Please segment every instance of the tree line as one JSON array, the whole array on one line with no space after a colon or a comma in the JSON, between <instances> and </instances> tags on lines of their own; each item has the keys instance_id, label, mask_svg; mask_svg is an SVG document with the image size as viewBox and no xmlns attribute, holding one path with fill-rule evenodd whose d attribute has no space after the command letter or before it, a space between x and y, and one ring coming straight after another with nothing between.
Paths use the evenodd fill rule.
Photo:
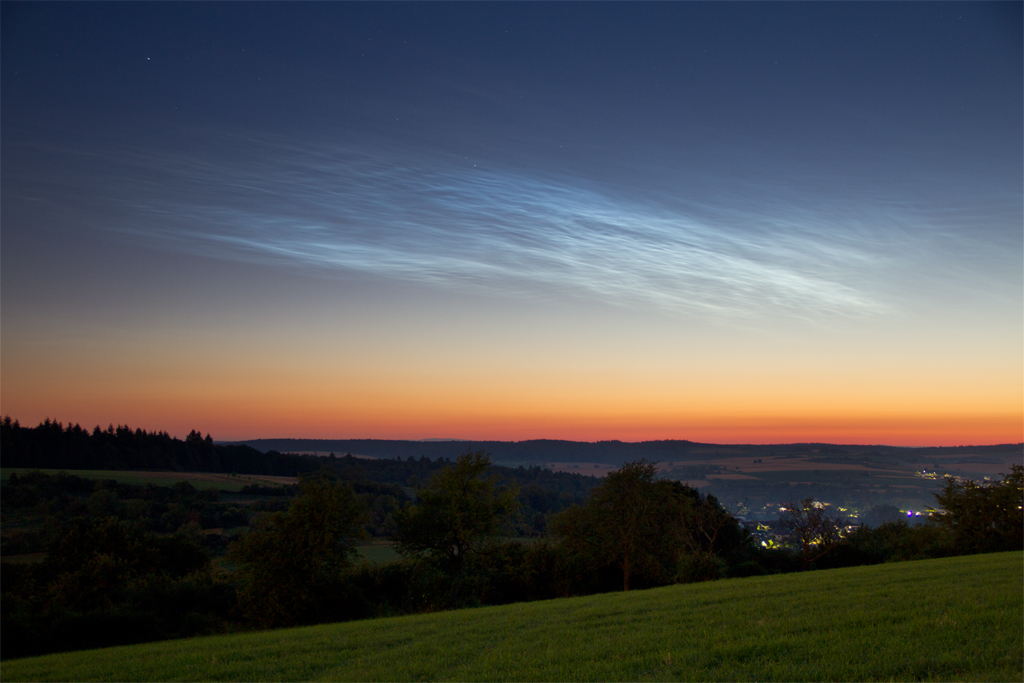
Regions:
<instances>
[{"instance_id":1,"label":"tree line","mask_svg":"<svg viewBox=\"0 0 1024 683\"><path fill-rule=\"evenodd\" d=\"M319 463L313 458L280 453L275 451L264 453L248 446L214 444L210 434L205 436L193 429L184 440L175 439L165 432L149 432L120 425L109 425L105 430L96 425L91 432L77 424L64 425L48 418L34 428L23 428L18 421L6 416L0 422L0 454L4 467L26 467L44 469L160 470L166 471L239 473L281 476L294 476L319 469Z\"/></svg>"}]
</instances>

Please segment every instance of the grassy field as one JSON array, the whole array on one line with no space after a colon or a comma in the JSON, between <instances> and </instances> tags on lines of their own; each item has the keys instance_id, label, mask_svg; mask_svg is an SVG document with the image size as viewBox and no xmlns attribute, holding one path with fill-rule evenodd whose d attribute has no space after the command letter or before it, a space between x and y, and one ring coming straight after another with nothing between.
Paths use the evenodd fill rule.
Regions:
<instances>
[{"instance_id":1,"label":"grassy field","mask_svg":"<svg viewBox=\"0 0 1024 683\"><path fill-rule=\"evenodd\" d=\"M49 469L35 470L31 468L1 468L0 473L0 480L6 481L13 472L21 474L33 471L39 471L53 476L61 472L88 479L113 480L119 483L140 485L151 484L163 486L170 486L182 481L187 481L198 490L217 490L233 492L239 492L244 486L252 484L270 485L296 483L297 477L278 477L242 474L165 472L95 470L61 470Z\"/></svg>"},{"instance_id":2,"label":"grassy field","mask_svg":"<svg viewBox=\"0 0 1024 683\"><path fill-rule=\"evenodd\" d=\"M364 560L372 564L384 564L398 560L401 557L391 542L378 542L356 546L360 559Z\"/></svg>"},{"instance_id":3,"label":"grassy field","mask_svg":"<svg viewBox=\"0 0 1024 683\"><path fill-rule=\"evenodd\" d=\"M651 590L284 630L184 640L80 652L3 662L3 680L713 680L959 680L1018 681L1022 679L1024 596L1024 554L1017 552L685 585Z\"/></svg>"}]
</instances>

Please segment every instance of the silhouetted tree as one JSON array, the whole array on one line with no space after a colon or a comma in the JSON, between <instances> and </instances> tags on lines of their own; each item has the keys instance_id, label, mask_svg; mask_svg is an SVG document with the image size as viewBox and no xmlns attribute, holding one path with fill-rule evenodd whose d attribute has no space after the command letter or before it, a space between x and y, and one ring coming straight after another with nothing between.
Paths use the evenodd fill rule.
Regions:
<instances>
[{"instance_id":1,"label":"silhouetted tree","mask_svg":"<svg viewBox=\"0 0 1024 683\"><path fill-rule=\"evenodd\" d=\"M980 483L948 476L942 491L934 495L941 508L929 518L932 523L953 533L956 550L961 553L1019 550L1024 546L1024 466L1015 464L1001 481Z\"/></svg>"},{"instance_id":2,"label":"silhouetted tree","mask_svg":"<svg viewBox=\"0 0 1024 683\"><path fill-rule=\"evenodd\" d=\"M668 509L672 510L673 519L664 532L676 539L680 548L679 566L676 578L682 582L704 581L720 578L725 571L727 563L723 555L736 556L749 541L749 535L740 525L737 519L722 507L713 495L701 493L696 489L678 482L669 482L671 497Z\"/></svg>"},{"instance_id":3,"label":"silhouetted tree","mask_svg":"<svg viewBox=\"0 0 1024 683\"><path fill-rule=\"evenodd\" d=\"M334 616L344 609L344 589L341 572L351 564L356 553L355 544L363 533L366 513L350 487L321 477L305 479L300 483L301 495L292 502L287 512L279 512L258 519L255 527L232 547L229 556L240 565L238 594L240 607L249 619L264 627L313 622Z\"/></svg>"},{"instance_id":4,"label":"silhouetted tree","mask_svg":"<svg viewBox=\"0 0 1024 683\"><path fill-rule=\"evenodd\" d=\"M656 464L642 459L625 465L609 474L595 490L586 505L573 507L554 516L549 524L550 529L570 553L591 557L596 565L615 565L621 573L623 591L630 590L632 577L637 573L658 574L666 563L671 564L678 553L681 536L671 531L677 513L672 482L655 480Z\"/></svg>"},{"instance_id":5,"label":"silhouetted tree","mask_svg":"<svg viewBox=\"0 0 1024 683\"><path fill-rule=\"evenodd\" d=\"M808 569L811 562L822 557L834 549L842 537L843 520L835 516L821 504L816 502L813 498L805 498L799 504L790 502L783 505L785 509L779 517L782 526L790 530L796 538L800 545L803 571Z\"/></svg>"},{"instance_id":6,"label":"silhouetted tree","mask_svg":"<svg viewBox=\"0 0 1024 683\"><path fill-rule=\"evenodd\" d=\"M516 486L499 488L495 479L482 477L490 465L489 456L482 451L463 453L455 462L434 473L427 486L419 490L417 503L404 508L394 516L397 532L395 538L399 551L404 555L428 559L447 571L457 572L468 557L485 552L490 549L506 523L518 507Z\"/></svg>"}]
</instances>

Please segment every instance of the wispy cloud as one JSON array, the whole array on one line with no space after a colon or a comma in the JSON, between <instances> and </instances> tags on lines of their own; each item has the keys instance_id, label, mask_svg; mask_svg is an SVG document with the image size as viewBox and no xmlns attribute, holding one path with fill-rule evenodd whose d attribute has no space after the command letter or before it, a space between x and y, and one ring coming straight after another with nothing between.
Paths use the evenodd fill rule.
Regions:
<instances>
[{"instance_id":1,"label":"wispy cloud","mask_svg":"<svg viewBox=\"0 0 1024 683\"><path fill-rule=\"evenodd\" d=\"M389 149L310 148L249 141L244 154L199 156L160 154L135 157L116 198L131 207L131 220L113 228L164 245L230 259L366 272L409 281L545 296L573 293L624 305L645 305L678 312L706 312L730 316L788 313L808 316L872 314L886 307L864 284L882 256L865 241L811 213L767 214L722 197L691 211L683 204L624 198L622 192L570 178L473 165L468 160Z\"/></svg>"}]
</instances>

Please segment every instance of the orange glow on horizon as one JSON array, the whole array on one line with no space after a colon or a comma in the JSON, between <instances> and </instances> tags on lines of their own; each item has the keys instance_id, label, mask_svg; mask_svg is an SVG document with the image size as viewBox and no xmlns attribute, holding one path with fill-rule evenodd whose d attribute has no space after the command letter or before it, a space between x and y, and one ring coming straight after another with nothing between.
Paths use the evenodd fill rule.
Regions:
<instances>
[{"instance_id":1,"label":"orange glow on horizon","mask_svg":"<svg viewBox=\"0 0 1024 683\"><path fill-rule=\"evenodd\" d=\"M452 416L412 416L399 413L337 417L321 411L311 414L298 409L260 410L244 405L230 412L170 406L154 415L126 405L118 414L90 410L8 413L25 426L34 426L46 418L80 424L85 427L125 424L135 428L168 432L182 439L192 428L224 441L260 438L375 439L417 440L427 438L451 438L485 441L515 441L549 439L593 442L607 440L627 441L679 440L723 444L819 443L906 446L938 446L987 445L1024 442L1024 420L1020 415L866 416L855 418L820 415L804 418L793 416L703 416L656 419L582 416L496 416L474 415Z\"/></svg>"},{"instance_id":2,"label":"orange glow on horizon","mask_svg":"<svg viewBox=\"0 0 1024 683\"><path fill-rule=\"evenodd\" d=\"M386 439L450 438L510 441L539 439L644 441L673 439L722 444L822 443L912 446L982 445L1024 442L1024 400L1020 375L968 365L939 374L931 364L893 368L811 365L776 357L773 366L720 361L687 369L682 367L607 369L598 362L569 370L542 364L532 367L507 361L501 367L456 363L390 368L334 356L298 361L294 355L206 349L208 356L164 349L134 355L114 349L106 355L51 354L6 341L0 411L31 427L48 418L89 427L123 424L182 437L195 428L222 441L259 438Z\"/></svg>"}]
</instances>

